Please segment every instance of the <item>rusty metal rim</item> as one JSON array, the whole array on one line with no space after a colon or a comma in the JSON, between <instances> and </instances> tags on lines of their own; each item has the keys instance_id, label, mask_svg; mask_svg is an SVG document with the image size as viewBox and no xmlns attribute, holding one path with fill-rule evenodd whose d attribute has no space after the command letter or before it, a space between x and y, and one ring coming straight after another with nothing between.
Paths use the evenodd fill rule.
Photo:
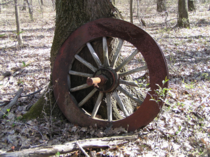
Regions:
<instances>
[{"instance_id":1,"label":"rusty metal rim","mask_svg":"<svg viewBox=\"0 0 210 157\"><path fill-rule=\"evenodd\" d=\"M57 100L58 105L63 113L70 122L75 123L79 125L84 126L96 125L101 127L105 127L112 123L113 127L119 127L121 126L129 130L129 131L137 129L146 125L150 122L156 117L160 110L163 104L161 101L158 105L155 101L150 101L151 95L155 95L154 90L157 89L156 83L162 86L162 81L168 76L168 72L166 63L162 51L152 37L143 30L132 24L121 20L107 18L103 18L88 23L82 26L72 33L64 43L59 51L55 61L52 75L54 87L54 94ZM152 90L146 97L142 105L138 109L137 111L130 116L124 119L117 121L109 122L101 120L97 120L92 118L83 112L76 104L77 104L73 96L69 92L67 84L67 79L69 63L71 63L75 55L87 42L88 42L101 37L117 37L125 40L133 44L142 54L147 64L149 70L150 78L150 86ZM168 83L163 86L167 87Z\"/></svg>"}]
</instances>

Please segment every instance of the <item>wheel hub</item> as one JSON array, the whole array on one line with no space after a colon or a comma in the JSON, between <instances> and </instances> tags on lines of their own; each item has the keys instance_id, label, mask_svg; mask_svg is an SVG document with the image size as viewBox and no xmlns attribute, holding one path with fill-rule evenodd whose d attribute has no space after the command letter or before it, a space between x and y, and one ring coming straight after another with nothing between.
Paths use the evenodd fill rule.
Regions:
<instances>
[{"instance_id":1,"label":"wheel hub","mask_svg":"<svg viewBox=\"0 0 210 157\"><path fill-rule=\"evenodd\" d=\"M118 75L113 69L109 68L102 68L98 69L95 73L92 78L88 78L87 80L87 84L90 85L94 85L99 91L106 92L110 92L114 90L119 84L119 77Z\"/></svg>"}]
</instances>

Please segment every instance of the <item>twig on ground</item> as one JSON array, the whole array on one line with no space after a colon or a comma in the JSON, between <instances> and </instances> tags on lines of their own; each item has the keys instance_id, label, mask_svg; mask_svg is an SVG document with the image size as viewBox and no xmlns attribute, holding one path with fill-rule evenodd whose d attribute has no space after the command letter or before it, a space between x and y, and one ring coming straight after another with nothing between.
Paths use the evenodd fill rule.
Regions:
<instances>
[{"instance_id":1,"label":"twig on ground","mask_svg":"<svg viewBox=\"0 0 210 157\"><path fill-rule=\"evenodd\" d=\"M12 76L14 77L20 74L24 71L24 68L21 69L16 71L15 71Z\"/></svg>"},{"instance_id":2,"label":"twig on ground","mask_svg":"<svg viewBox=\"0 0 210 157\"><path fill-rule=\"evenodd\" d=\"M210 95L210 92L202 101L200 105L202 105Z\"/></svg>"},{"instance_id":3,"label":"twig on ground","mask_svg":"<svg viewBox=\"0 0 210 157\"><path fill-rule=\"evenodd\" d=\"M76 143L80 149L84 154L86 157L90 157L85 151L79 144L78 141Z\"/></svg>"},{"instance_id":4,"label":"twig on ground","mask_svg":"<svg viewBox=\"0 0 210 157\"><path fill-rule=\"evenodd\" d=\"M210 93L204 98L203 99L199 106L198 106L194 109L197 110L200 106L201 108L201 105L205 102L208 97L210 97Z\"/></svg>"},{"instance_id":5,"label":"twig on ground","mask_svg":"<svg viewBox=\"0 0 210 157\"><path fill-rule=\"evenodd\" d=\"M10 101L3 101L5 102L0 102L0 107L3 106L7 105Z\"/></svg>"},{"instance_id":6,"label":"twig on ground","mask_svg":"<svg viewBox=\"0 0 210 157\"><path fill-rule=\"evenodd\" d=\"M27 97L35 94L40 92L43 88L40 89L34 92L27 95L21 96L22 97Z\"/></svg>"},{"instance_id":7,"label":"twig on ground","mask_svg":"<svg viewBox=\"0 0 210 157\"><path fill-rule=\"evenodd\" d=\"M5 116L5 112L6 113L8 109L12 108L12 106L16 104L18 99L23 91L23 88L20 88L16 94L13 100L6 106L1 110L0 111L0 117L1 119L4 114Z\"/></svg>"}]
</instances>

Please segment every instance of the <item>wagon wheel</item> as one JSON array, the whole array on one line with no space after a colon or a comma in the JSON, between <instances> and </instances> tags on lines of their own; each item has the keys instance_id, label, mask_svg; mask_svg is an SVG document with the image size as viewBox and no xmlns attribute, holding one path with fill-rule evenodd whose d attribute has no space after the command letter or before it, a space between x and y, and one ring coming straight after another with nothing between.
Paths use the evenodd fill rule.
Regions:
<instances>
[{"instance_id":1,"label":"wagon wheel","mask_svg":"<svg viewBox=\"0 0 210 157\"><path fill-rule=\"evenodd\" d=\"M163 87L162 82L168 75L167 68L162 52L156 42L143 30L127 22L115 19L108 19L106 18L93 21L86 24L77 29L65 42L62 46L54 63L53 73L54 93L58 104L61 110L70 122L76 123L82 126L86 126L95 125L105 127L111 124L115 127L121 126L129 130L133 130L145 126L155 118L163 104L162 102L157 103L154 101L150 101L151 97L156 97L155 91L158 87L157 84ZM146 69L149 73L149 83L150 91L146 94L143 101L137 97L138 95L127 90L125 87L135 86L139 89L138 81L134 82L134 77L131 82L123 79L126 76L132 76L134 74L145 74ZM120 62L116 63L120 54L123 41L130 43L136 48ZM132 60L136 60L137 55L142 55L141 59L143 59L146 63L138 64L139 66L125 72L120 70L127 66ZM108 42L110 37L119 39L118 45L112 55L109 51ZM132 102L136 104L136 109L130 112L120 96L122 95ZM122 114L123 119L113 119L113 100L116 101L117 110ZM102 53L97 53L92 43L96 40L102 40ZM102 105L102 102L106 107L107 116L102 118L98 115L98 111ZM93 60L83 59L87 55L91 56ZM86 94L81 98L81 93L86 89ZM81 66L83 70L75 70L77 66ZM91 108L90 110L88 108L92 102ZM167 83L163 85L167 88Z\"/></svg>"}]
</instances>

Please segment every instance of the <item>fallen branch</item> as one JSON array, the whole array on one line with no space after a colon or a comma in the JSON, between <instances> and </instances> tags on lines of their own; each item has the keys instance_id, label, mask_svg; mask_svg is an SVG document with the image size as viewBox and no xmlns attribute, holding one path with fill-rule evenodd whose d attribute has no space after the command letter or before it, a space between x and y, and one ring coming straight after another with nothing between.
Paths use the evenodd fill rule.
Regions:
<instances>
[{"instance_id":1,"label":"fallen branch","mask_svg":"<svg viewBox=\"0 0 210 157\"><path fill-rule=\"evenodd\" d=\"M43 157L51 155L55 155L58 151L61 154L63 154L71 152L80 149L77 144L77 141L81 147L84 148L111 148L119 146L117 145L122 145L132 140L136 140L138 137L138 135L131 135L129 136L118 136L110 137L98 138L88 139L70 142L66 143L62 145L54 145L45 147L41 147L32 149L27 149L15 152L12 152L0 154L1 157L9 157L13 156L18 157L27 157L25 156L35 157L40 156L38 157Z\"/></svg>"},{"instance_id":2,"label":"fallen branch","mask_svg":"<svg viewBox=\"0 0 210 157\"><path fill-rule=\"evenodd\" d=\"M16 104L18 99L23 91L23 88L20 88L16 94L13 100L7 105L2 109L0 111L0 117L1 119L4 114L5 116L5 112L6 113L8 109L12 108L12 106Z\"/></svg>"}]
</instances>

